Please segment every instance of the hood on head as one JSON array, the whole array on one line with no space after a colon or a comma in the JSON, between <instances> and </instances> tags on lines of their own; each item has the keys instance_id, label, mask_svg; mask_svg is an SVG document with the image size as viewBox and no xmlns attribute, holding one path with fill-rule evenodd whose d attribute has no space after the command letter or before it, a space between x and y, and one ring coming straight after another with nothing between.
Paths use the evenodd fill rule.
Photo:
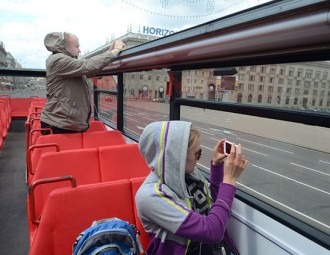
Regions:
<instances>
[{"instance_id":1,"label":"hood on head","mask_svg":"<svg viewBox=\"0 0 330 255\"><path fill-rule=\"evenodd\" d=\"M146 126L140 137L139 144L139 148L149 167L151 167L161 180L161 182L165 184L181 197L183 198L187 196L185 180L185 172L187 153L191 126L191 122L181 121L161 121L157 122L154 122Z\"/></svg>"},{"instance_id":2,"label":"hood on head","mask_svg":"<svg viewBox=\"0 0 330 255\"><path fill-rule=\"evenodd\" d=\"M64 36L64 32L53 32L47 34L44 39L44 44L48 51L52 52L53 53L63 53L67 55L70 55L68 51L67 51L65 47Z\"/></svg>"}]
</instances>

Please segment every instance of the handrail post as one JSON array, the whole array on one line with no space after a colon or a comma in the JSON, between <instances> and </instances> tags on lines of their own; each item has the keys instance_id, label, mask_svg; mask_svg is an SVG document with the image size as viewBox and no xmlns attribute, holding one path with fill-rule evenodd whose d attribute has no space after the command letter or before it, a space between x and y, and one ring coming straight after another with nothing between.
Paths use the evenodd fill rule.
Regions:
<instances>
[{"instance_id":1,"label":"handrail post","mask_svg":"<svg viewBox=\"0 0 330 255\"><path fill-rule=\"evenodd\" d=\"M120 131L124 131L124 113L123 115L124 107L123 108L124 100L124 95L123 91L124 91L123 73L119 73L118 75L118 79L117 90L118 91L117 98L117 129Z\"/></svg>"},{"instance_id":2,"label":"handrail post","mask_svg":"<svg viewBox=\"0 0 330 255\"><path fill-rule=\"evenodd\" d=\"M175 101L177 98L181 98L182 90L182 71L170 71L168 72L170 80L169 86L171 86L170 104L170 109L169 116L170 120L180 120L180 104L176 104Z\"/></svg>"},{"instance_id":3,"label":"handrail post","mask_svg":"<svg viewBox=\"0 0 330 255\"><path fill-rule=\"evenodd\" d=\"M94 112L94 119L98 120L99 118L98 114L99 110L99 92L95 90L97 90L97 85L96 87L97 82L97 78L95 76L93 79L92 77L93 89L93 96L94 110L93 108Z\"/></svg>"}]
</instances>

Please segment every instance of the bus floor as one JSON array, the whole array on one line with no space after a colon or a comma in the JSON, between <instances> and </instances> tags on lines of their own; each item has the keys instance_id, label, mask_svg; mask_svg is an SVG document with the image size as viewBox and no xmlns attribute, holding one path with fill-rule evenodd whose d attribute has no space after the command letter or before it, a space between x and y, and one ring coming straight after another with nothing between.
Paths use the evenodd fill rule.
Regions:
<instances>
[{"instance_id":1,"label":"bus floor","mask_svg":"<svg viewBox=\"0 0 330 255\"><path fill-rule=\"evenodd\" d=\"M25 132L19 131L10 131L8 134L3 147L0 153L0 246L1 254L13 255L22 254L28 254L29 250L29 244L27 220L26 199L28 187L25 181Z\"/></svg>"}]
</instances>

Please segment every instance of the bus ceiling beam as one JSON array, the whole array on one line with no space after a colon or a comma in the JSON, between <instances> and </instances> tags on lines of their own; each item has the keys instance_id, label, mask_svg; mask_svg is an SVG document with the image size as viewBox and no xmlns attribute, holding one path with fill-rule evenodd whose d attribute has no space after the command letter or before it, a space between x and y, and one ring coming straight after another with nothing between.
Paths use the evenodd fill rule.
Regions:
<instances>
[{"instance_id":1,"label":"bus ceiling beam","mask_svg":"<svg viewBox=\"0 0 330 255\"><path fill-rule=\"evenodd\" d=\"M323 10L319 7L315 10L307 8L298 12L290 13L282 13L272 16L267 19L254 20L246 23L235 24L235 26L222 28L220 25L222 20L218 20L206 24L204 28L199 26L191 29L201 32L191 37L180 38L181 33L186 34L186 30L157 40L154 45L152 40L152 42L123 51L115 61L110 65L105 67L101 73L112 73L136 71L164 68L170 68L180 65L193 66L202 63L213 63L215 68L217 63L225 60L230 61L234 59L248 60L252 56L264 55L271 54L273 58L284 53L285 57L300 51L312 50L315 54L319 50L330 50L330 2L325 1L323 5ZM160 43L164 40L164 44Z\"/></svg>"},{"instance_id":2,"label":"bus ceiling beam","mask_svg":"<svg viewBox=\"0 0 330 255\"><path fill-rule=\"evenodd\" d=\"M33 77L46 77L46 70L40 69L35 69L17 68L12 68L0 67L0 76L10 76Z\"/></svg>"}]
</instances>

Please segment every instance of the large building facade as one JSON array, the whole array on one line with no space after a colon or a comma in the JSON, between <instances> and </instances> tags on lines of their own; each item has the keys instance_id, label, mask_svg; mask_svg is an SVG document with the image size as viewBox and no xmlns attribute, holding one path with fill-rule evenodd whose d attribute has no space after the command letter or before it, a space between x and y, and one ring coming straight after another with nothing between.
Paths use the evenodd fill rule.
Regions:
<instances>
[{"instance_id":1,"label":"large building facade","mask_svg":"<svg viewBox=\"0 0 330 255\"><path fill-rule=\"evenodd\" d=\"M250 104L258 104L279 107L284 107L302 109L330 109L330 62L312 62L310 63L293 63L255 66L243 66L235 67L236 73L232 75L217 75L214 69L186 70L182 72L181 76L182 86L181 91L182 97L226 102ZM127 98L134 98L147 100L166 101L166 85L170 81L167 69L127 73L124 74L124 96ZM127 48L129 48L159 38L159 37L129 32L120 38L125 42ZM104 77L98 80L98 87L105 89L116 89L116 78ZM106 50L110 46L111 42L107 44L83 57L88 57Z\"/></svg>"}]
</instances>

